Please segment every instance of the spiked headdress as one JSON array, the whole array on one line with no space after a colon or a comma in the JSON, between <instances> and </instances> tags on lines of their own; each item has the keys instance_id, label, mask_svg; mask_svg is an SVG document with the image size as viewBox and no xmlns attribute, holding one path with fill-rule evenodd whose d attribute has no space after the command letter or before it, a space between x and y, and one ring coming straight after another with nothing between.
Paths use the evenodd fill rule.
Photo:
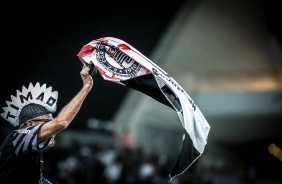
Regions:
<instances>
[{"instance_id":1,"label":"spiked headdress","mask_svg":"<svg viewBox=\"0 0 282 184\"><path fill-rule=\"evenodd\" d=\"M22 91L17 90L16 96L11 95L11 101L6 101L7 106L3 108L4 112L0 115L15 127L16 127L28 120L44 114L50 113L54 113L57 107L58 91L52 91L52 87L46 87L46 83L41 86L38 81L34 86L31 82L27 89L24 85L22 88Z\"/></svg>"}]
</instances>

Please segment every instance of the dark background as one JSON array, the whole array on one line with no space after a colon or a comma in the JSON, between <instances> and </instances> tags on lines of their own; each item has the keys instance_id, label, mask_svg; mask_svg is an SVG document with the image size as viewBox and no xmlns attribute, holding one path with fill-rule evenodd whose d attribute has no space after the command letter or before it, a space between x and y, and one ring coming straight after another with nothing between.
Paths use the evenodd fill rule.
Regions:
<instances>
[{"instance_id":1,"label":"dark background","mask_svg":"<svg viewBox=\"0 0 282 184\"><path fill-rule=\"evenodd\" d=\"M141 1L143 2L124 2L116 1L112 2L108 1L98 2L77 2L65 4L25 4L11 3L4 7L6 14L2 13L2 35L1 44L2 48L1 85L1 96L0 103L1 107L6 106L5 100L10 100L10 95L16 95L17 88L21 91L22 85L28 86L30 82L34 83L38 82L46 84L59 92L58 105L57 113L80 89L82 84L79 73L83 65L77 56L82 46L95 39L109 36L121 39L133 46L147 57L149 57L166 30L176 13L185 1L183 0L175 0L173 1L156 3ZM92 90L76 118L74 123L69 127L76 128L84 128L86 120L91 117L106 121L112 119L117 109L120 107L123 100L130 89L118 84L103 80L100 75L95 75L94 80L95 84ZM280 6L277 1L264 1L265 13L269 30L281 40L281 36L280 19L281 15ZM10 126L6 121L1 118L0 123L0 128Z\"/></svg>"},{"instance_id":2,"label":"dark background","mask_svg":"<svg viewBox=\"0 0 282 184\"><path fill-rule=\"evenodd\" d=\"M149 58L168 27L170 22L186 0L175 0L173 1L147 2L143 1L137 2L110 1L74 2L66 4L54 4L50 2L30 3L6 2L1 11L1 48L2 52L1 79L1 88L0 103L1 107L6 106L6 100L10 101L10 95L16 95L16 89L21 91L22 85L28 86L30 82L34 83L38 82L46 84L59 92L58 107L57 113L80 90L82 83L79 73L83 65L77 56L82 46L97 38L112 36L124 40ZM118 84L103 80L100 75L95 75L94 80L94 86L81 109L74 122L70 125L69 129L82 130L86 128L86 122L88 118L96 118L105 121L111 121L130 89ZM244 155L247 161L257 163L259 170L265 172L264 165L271 165L274 169L279 160L273 159L266 150L268 142L260 142L251 146L241 148L237 150L246 150L249 156ZM278 1L270 0L264 0L265 16L270 33L279 38L282 47L281 12L281 6ZM0 117L1 143L6 134L14 127ZM258 174L272 177L272 170L270 167L268 172Z\"/></svg>"},{"instance_id":3,"label":"dark background","mask_svg":"<svg viewBox=\"0 0 282 184\"><path fill-rule=\"evenodd\" d=\"M80 90L82 83L79 73L83 65L77 56L82 46L97 38L106 37L115 37L125 41L133 46L146 56L149 57L157 43L163 34L175 13L180 7L184 1L182 0L177 0L172 3L164 2L160 5L154 5L150 3L142 3L114 2L107 1L103 2L93 2L89 4L67 4L63 5L53 4L32 5L22 4L11 5L7 7L10 11L1 17L5 19L2 25L2 63L1 72L2 86L0 103L2 107L6 106L6 100L10 100L10 95L16 96L16 90L21 90L23 84L27 87L30 82L34 83L38 82L46 84L59 92L58 105L57 113ZM129 89L121 85L103 80L99 74L94 77L94 86L77 117L70 127L75 128L84 128L86 120L91 117L106 121L112 119L115 112L120 106ZM0 125L2 127L11 125L1 118Z\"/></svg>"}]
</instances>

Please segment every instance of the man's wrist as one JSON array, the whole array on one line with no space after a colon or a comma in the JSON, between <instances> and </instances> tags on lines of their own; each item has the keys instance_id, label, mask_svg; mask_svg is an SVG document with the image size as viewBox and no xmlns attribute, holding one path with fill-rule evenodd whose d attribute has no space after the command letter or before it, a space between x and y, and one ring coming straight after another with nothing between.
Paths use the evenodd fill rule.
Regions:
<instances>
[{"instance_id":1,"label":"man's wrist","mask_svg":"<svg viewBox=\"0 0 282 184\"><path fill-rule=\"evenodd\" d=\"M83 86L83 87L88 88L92 88L93 84L88 83L84 83Z\"/></svg>"}]
</instances>

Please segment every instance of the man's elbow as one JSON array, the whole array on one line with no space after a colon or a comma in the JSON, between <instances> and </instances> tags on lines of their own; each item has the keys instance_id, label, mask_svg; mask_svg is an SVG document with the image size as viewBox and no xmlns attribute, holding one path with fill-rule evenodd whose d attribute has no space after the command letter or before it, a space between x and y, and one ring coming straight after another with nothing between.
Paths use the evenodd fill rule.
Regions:
<instances>
[{"instance_id":1,"label":"man's elbow","mask_svg":"<svg viewBox=\"0 0 282 184\"><path fill-rule=\"evenodd\" d=\"M66 129L68 127L69 123L66 121L59 121L58 123L57 121L56 127L57 125L57 129L62 130Z\"/></svg>"}]
</instances>

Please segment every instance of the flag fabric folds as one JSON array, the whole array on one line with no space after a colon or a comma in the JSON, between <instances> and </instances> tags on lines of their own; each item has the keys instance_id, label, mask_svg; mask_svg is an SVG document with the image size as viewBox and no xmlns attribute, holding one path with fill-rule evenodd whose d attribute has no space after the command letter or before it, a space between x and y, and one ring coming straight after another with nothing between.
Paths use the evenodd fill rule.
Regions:
<instances>
[{"instance_id":1,"label":"flag fabric folds","mask_svg":"<svg viewBox=\"0 0 282 184\"><path fill-rule=\"evenodd\" d=\"M182 150L174 164L171 172L170 173L170 179L183 173L201 156L207 143L208 135L210 130L210 126L200 110L189 95L185 91L177 82L162 69L132 46L122 40L111 37L106 37L94 40L83 46L78 55L79 59L86 65L93 69L97 70L104 79L108 81L115 82L141 92L151 97L161 103L175 110L185 131L183 137Z\"/></svg>"}]
</instances>

